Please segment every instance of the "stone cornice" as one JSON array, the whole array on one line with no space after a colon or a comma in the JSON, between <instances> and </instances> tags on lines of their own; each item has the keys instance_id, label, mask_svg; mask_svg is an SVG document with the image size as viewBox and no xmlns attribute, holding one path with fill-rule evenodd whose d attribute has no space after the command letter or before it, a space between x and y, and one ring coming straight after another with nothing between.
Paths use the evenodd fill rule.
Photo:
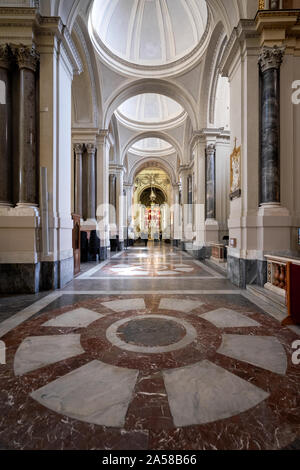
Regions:
<instances>
[{"instance_id":1,"label":"stone cornice","mask_svg":"<svg viewBox=\"0 0 300 470\"><path fill-rule=\"evenodd\" d=\"M290 31L300 20L300 10L280 10L276 11L258 11L255 18L256 28L260 34L264 29L286 29Z\"/></svg>"},{"instance_id":2,"label":"stone cornice","mask_svg":"<svg viewBox=\"0 0 300 470\"><path fill-rule=\"evenodd\" d=\"M1 28L3 28L3 33L7 38L7 28L14 28L18 27L22 28L26 28L26 44L28 35L28 41L36 43L38 47L38 40L39 36L51 36L56 37L60 46L67 58L66 62L69 62L68 67L71 71L72 74L80 74L83 70L83 66L79 54L68 30L63 24L59 17L44 17L37 13L35 8L18 8L0 7L0 43L1 41ZM32 28L33 34L27 31L29 27ZM13 42L17 42L17 37L11 41Z\"/></svg>"},{"instance_id":3,"label":"stone cornice","mask_svg":"<svg viewBox=\"0 0 300 470\"><path fill-rule=\"evenodd\" d=\"M193 150L198 143L206 143L208 139L212 140L212 138L216 140L222 139L226 141L230 141L231 132L226 130L223 128L205 128L194 132L190 142L190 146Z\"/></svg>"},{"instance_id":4,"label":"stone cornice","mask_svg":"<svg viewBox=\"0 0 300 470\"><path fill-rule=\"evenodd\" d=\"M114 164L110 164L109 166L109 170L112 174L114 172L118 173L126 171L125 170L124 166L122 165Z\"/></svg>"},{"instance_id":5,"label":"stone cornice","mask_svg":"<svg viewBox=\"0 0 300 470\"><path fill-rule=\"evenodd\" d=\"M238 51L242 52L243 48L243 44L246 40L251 39L257 40L257 49L259 46L259 34L256 29L255 20L240 20L240 21L237 27L233 29L232 33L226 46L222 57L220 63L220 69L222 76L229 76L229 71L232 63ZM255 48L255 45L251 46Z\"/></svg>"},{"instance_id":6,"label":"stone cornice","mask_svg":"<svg viewBox=\"0 0 300 470\"><path fill-rule=\"evenodd\" d=\"M109 130L103 129L102 129L98 131L97 136L97 142L101 144L108 144L110 145L109 139L108 138L109 134Z\"/></svg>"}]
</instances>

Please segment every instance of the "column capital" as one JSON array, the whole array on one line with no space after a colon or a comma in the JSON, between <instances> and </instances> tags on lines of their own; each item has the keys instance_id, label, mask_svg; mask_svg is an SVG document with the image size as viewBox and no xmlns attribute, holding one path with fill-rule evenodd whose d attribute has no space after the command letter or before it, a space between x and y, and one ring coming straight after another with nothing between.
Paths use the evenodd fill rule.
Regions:
<instances>
[{"instance_id":1,"label":"column capital","mask_svg":"<svg viewBox=\"0 0 300 470\"><path fill-rule=\"evenodd\" d=\"M282 63L285 50L285 46L281 46L279 47L275 45L274 47L264 46L261 51L259 56L259 60L258 61L261 68L261 71L264 72L268 70L273 68L275 69L279 69Z\"/></svg>"},{"instance_id":2,"label":"column capital","mask_svg":"<svg viewBox=\"0 0 300 470\"><path fill-rule=\"evenodd\" d=\"M4 45L0 45L0 67L3 68L9 69L11 65L11 59L12 57L10 49L8 45L6 44Z\"/></svg>"},{"instance_id":3,"label":"column capital","mask_svg":"<svg viewBox=\"0 0 300 470\"><path fill-rule=\"evenodd\" d=\"M96 147L95 144L89 143L90 144L86 144L86 149L89 156L94 156L96 151Z\"/></svg>"},{"instance_id":4,"label":"column capital","mask_svg":"<svg viewBox=\"0 0 300 470\"><path fill-rule=\"evenodd\" d=\"M84 144L80 143L77 143L73 145L75 153L77 155L82 155L84 150Z\"/></svg>"},{"instance_id":5,"label":"column capital","mask_svg":"<svg viewBox=\"0 0 300 470\"><path fill-rule=\"evenodd\" d=\"M212 143L208 145L206 149L207 151L207 155L210 156L214 155L216 149L216 145Z\"/></svg>"},{"instance_id":6,"label":"column capital","mask_svg":"<svg viewBox=\"0 0 300 470\"><path fill-rule=\"evenodd\" d=\"M20 44L22 45L12 45L11 48L13 54L18 65L20 69L28 69L34 71L32 72L36 72L40 57L39 53L36 50L34 46L30 47Z\"/></svg>"}]
</instances>

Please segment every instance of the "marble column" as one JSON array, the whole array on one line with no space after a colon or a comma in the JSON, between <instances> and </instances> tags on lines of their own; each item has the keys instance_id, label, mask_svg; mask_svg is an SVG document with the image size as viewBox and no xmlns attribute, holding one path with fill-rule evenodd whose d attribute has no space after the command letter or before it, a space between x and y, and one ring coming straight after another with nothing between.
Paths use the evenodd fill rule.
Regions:
<instances>
[{"instance_id":1,"label":"marble column","mask_svg":"<svg viewBox=\"0 0 300 470\"><path fill-rule=\"evenodd\" d=\"M214 144L210 144L206 150L206 219L211 219L216 220L216 170L215 161L216 153Z\"/></svg>"},{"instance_id":2,"label":"marble column","mask_svg":"<svg viewBox=\"0 0 300 470\"><path fill-rule=\"evenodd\" d=\"M180 241L182 237L182 229L181 212L180 201L179 190L179 186L180 185L177 184L173 185L173 224L172 231L173 241L173 245L178 246Z\"/></svg>"},{"instance_id":3,"label":"marble column","mask_svg":"<svg viewBox=\"0 0 300 470\"><path fill-rule=\"evenodd\" d=\"M121 246L124 239L124 227L123 223L124 213L124 207L125 201L124 194L123 169L119 169L117 172L116 177L116 219L118 230L119 240L121 244Z\"/></svg>"},{"instance_id":4,"label":"marble column","mask_svg":"<svg viewBox=\"0 0 300 470\"><path fill-rule=\"evenodd\" d=\"M0 48L0 207L8 207L12 206L12 134L12 106L11 83L11 56L9 48L7 45L1 45Z\"/></svg>"},{"instance_id":5,"label":"marble column","mask_svg":"<svg viewBox=\"0 0 300 470\"><path fill-rule=\"evenodd\" d=\"M36 130L37 124L36 93L36 75L39 59L39 55L34 47L21 46L12 46L12 48L19 70L19 127L18 158L17 181L15 182L17 186L16 194L17 200L17 205L23 207L36 207L38 202L37 179L37 170L38 166L37 155L37 134Z\"/></svg>"},{"instance_id":6,"label":"marble column","mask_svg":"<svg viewBox=\"0 0 300 470\"><path fill-rule=\"evenodd\" d=\"M97 138L97 213L98 233L101 243L101 247L100 256L102 260L107 258L107 250L109 246L109 169L109 155L110 145L108 137L108 130L101 130Z\"/></svg>"},{"instance_id":7,"label":"marble column","mask_svg":"<svg viewBox=\"0 0 300 470\"><path fill-rule=\"evenodd\" d=\"M110 174L109 177L109 213L110 235L110 240L114 240L116 239L117 231L117 226L116 205L116 180L117 178L115 174Z\"/></svg>"},{"instance_id":8,"label":"marble column","mask_svg":"<svg viewBox=\"0 0 300 470\"><path fill-rule=\"evenodd\" d=\"M82 160L84 148L84 144L75 144L74 146L75 158L75 204L74 209L75 213L83 217L82 196Z\"/></svg>"},{"instance_id":9,"label":"marble column","mask_svg":"<svg viewBox=\"0 0 300 470\"><path fill-rule=\"evenodd\" d=\"M116 207L116 180L117 178L115 174L110 174L109 177L109 202L115 209Z\"/></svg>"},{"instance_id":10,"label":"marble column","mask_svg":"<svg viewBox=\"0 0 300 470\"><path fill-rule=\"evenodd\" d=\"M192 239L192 224L189 223L189 201L188 190L189 168L183 168L181 172L181 194L182 216L182 239L183 243L186 242L190 242Z\"/></svg>"},{"instance_id":11,"label":"marble column","mask_svg":"<svg viewBox=\"0 0 300 470\"><path fill-rule=\"evenodd\" d=\"M96 183L95 162L96 148L94 144L86 144L87 160L87 219L91 220L95 220L96 216Z\"/></svg>"},{"instance_id":12,"label":"marble column","mask_svg":"<svg viewBox=\"0 0 300 470\"><path fill-rule=\"evenodd\" d=\"M264 46L259 57L261 87L260 100L260 205L280 205L280 66L282 62L284 53L284 47L268 47Z\"/></svg>"}]
</instances>

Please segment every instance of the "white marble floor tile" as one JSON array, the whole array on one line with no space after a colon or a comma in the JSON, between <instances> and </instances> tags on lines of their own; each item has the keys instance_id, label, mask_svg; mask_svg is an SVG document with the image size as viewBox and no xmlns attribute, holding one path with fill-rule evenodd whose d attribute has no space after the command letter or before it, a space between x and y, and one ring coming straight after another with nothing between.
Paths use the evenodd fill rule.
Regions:
<instances>
[{"instance_id":1,"label":"white marble floor tile","mask_svg":"<svg viewBox=\"0 0 300 470\"><path fill-rule=\"evenodd\" d=\"M15 375L19 376L46 366L84 353L80 343L80 335L76 334L68 334L68 335L29 337L25 339L17 350L14 361L14 369Z\"/></svg>"},{"instance_id":2,"label":"white marble floor tile","mask_svg":"<svg viewBox=\"0 0 300 470\"><path fill-rule=\"evenodd\" d=\"M160 276L165 276L178 275L180 274L175 271L166 270L164 271L157 271L157 275Z\"/></svg>"},{"instance_id":3,"label":"white marble floor tile","mask_svg":"<svg viewBox=\"0 0 300 470\"><path fill-rule=\"evenodd\" d=\"M285 351L283 347L277 338L269 336L254 336L232 335L224 334L221 346L217 352L221 354L250 364L281 375L285 375L287 368L287 359Z\"/></svg>"},{"instance_id":4,"label":"white marble floor tile","mask_svg":"<svg viewBox=\"0 0 300 470\"><path fill-rule=\"evenodd\" d=\"M7 319L0 324L0 339L4 336L10 331L29 319L41 310L49 305L56 300L62 296L62 292L54 292L41 299L29 306L12 316Z\"/></svg>"},{"instance_id":5,"label":"white marble floor tile","mask_svg":"<svg viewBox=\"0 0 300 470\"><path fill-rule=\"evenodd\" d=\"M174 310L187 313L199 307L204 304L202 302L190 300L171 298L164 298L160 300L159 309L168 310Z\"/></svg>"},{"instance_id":6,"label":"white marble floor tile","mask_svg":"<svg viewBox=\"0 0 300 470\"><path fill-rule=\"evenodd\" d=\"M110 427L124 427L128 407L132 398L133 392L138 375L138 371L108 365L98 361L94 361L60 378L37 390L32 393L31 397L46 407L60 414L65 415L71 418L90 423Z\"/></svg>"},{"instance_id":7,"label":"white marble floor tile","mask_svg":"<svg viewBox=\"0 0 300 470\"><path fill-rule=\"evenodd\" d=\"M145 299L139 298L135 299L124 299L106 302L101 303L105 306L105 307L112 310L116 312L119 312L133 310L142 310L146 308L144 300Z\"/></svg>"},{"instance_id":8,"label":"white marble floor tile","mask_svg":"<svg viewBox=\"0 0 300 470\"><path fill-rule=\"evenodd\" d=\"M176 271L181 272L191 272L195 270L192 268L180 268L176 267L176 269L175 267Z\"/></svg>"},{"instance_id":9,"label":"white marble floor tile","mask_svg":"<svg viewBox=\"0 0 300 470\"><path fill-rule=\"evenodd\" d=\"M88 326L95 321L105 316L101 314L88 309L82 308L78 308L80 309L73 310L65 313L44 323L42 326L49 327L67 327L82 328Z\"/></svg>"},{"instance_id":10,"label":"white marble floor tile","mask_svg":"<svg viewBox=\"0 0 300 470\"><path fill-rule=\"evenodd\" d=\"M206 360L191 366L165 371L163 373L164 380L167 392L169 403L175 426L180 427L214 422L223 419L239 414L255 406L267 398L269 394L235 375L209 361Z\"/></svg>"},{"instance_id":11,"label":"white marble floor tile","mask_svg":"<svg viewBox=\"0 0 300 470\"><path fill-rule=\"evenodd\" d=\"M221 308L216 310L208 312L199 316L202 318L210 322L216 326L220 328L241 327L258 327L261 325L254 320L242 314L232 310L224 308Z\"/></svg>"}]
</instances>

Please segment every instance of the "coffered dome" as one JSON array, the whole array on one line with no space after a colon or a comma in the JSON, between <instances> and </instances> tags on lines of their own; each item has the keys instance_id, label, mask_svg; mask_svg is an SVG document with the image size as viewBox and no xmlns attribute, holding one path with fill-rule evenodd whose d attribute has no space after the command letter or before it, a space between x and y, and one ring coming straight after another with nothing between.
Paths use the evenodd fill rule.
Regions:
<instances>
[{"instance_id":1,"label":"coffered dome","mask_svg":"<svg viewBox=\"0 0 300 470\"><path fill-rule=\"evenodd\" d=\"M131 63L145 66L162 65L174 62L182 58L188 54L199 44L206 29L208 16L206 0L95 0L91 16L92 27L97 36L98 41L105 49L119 58Z\"/></svg>"}]
</instances>

